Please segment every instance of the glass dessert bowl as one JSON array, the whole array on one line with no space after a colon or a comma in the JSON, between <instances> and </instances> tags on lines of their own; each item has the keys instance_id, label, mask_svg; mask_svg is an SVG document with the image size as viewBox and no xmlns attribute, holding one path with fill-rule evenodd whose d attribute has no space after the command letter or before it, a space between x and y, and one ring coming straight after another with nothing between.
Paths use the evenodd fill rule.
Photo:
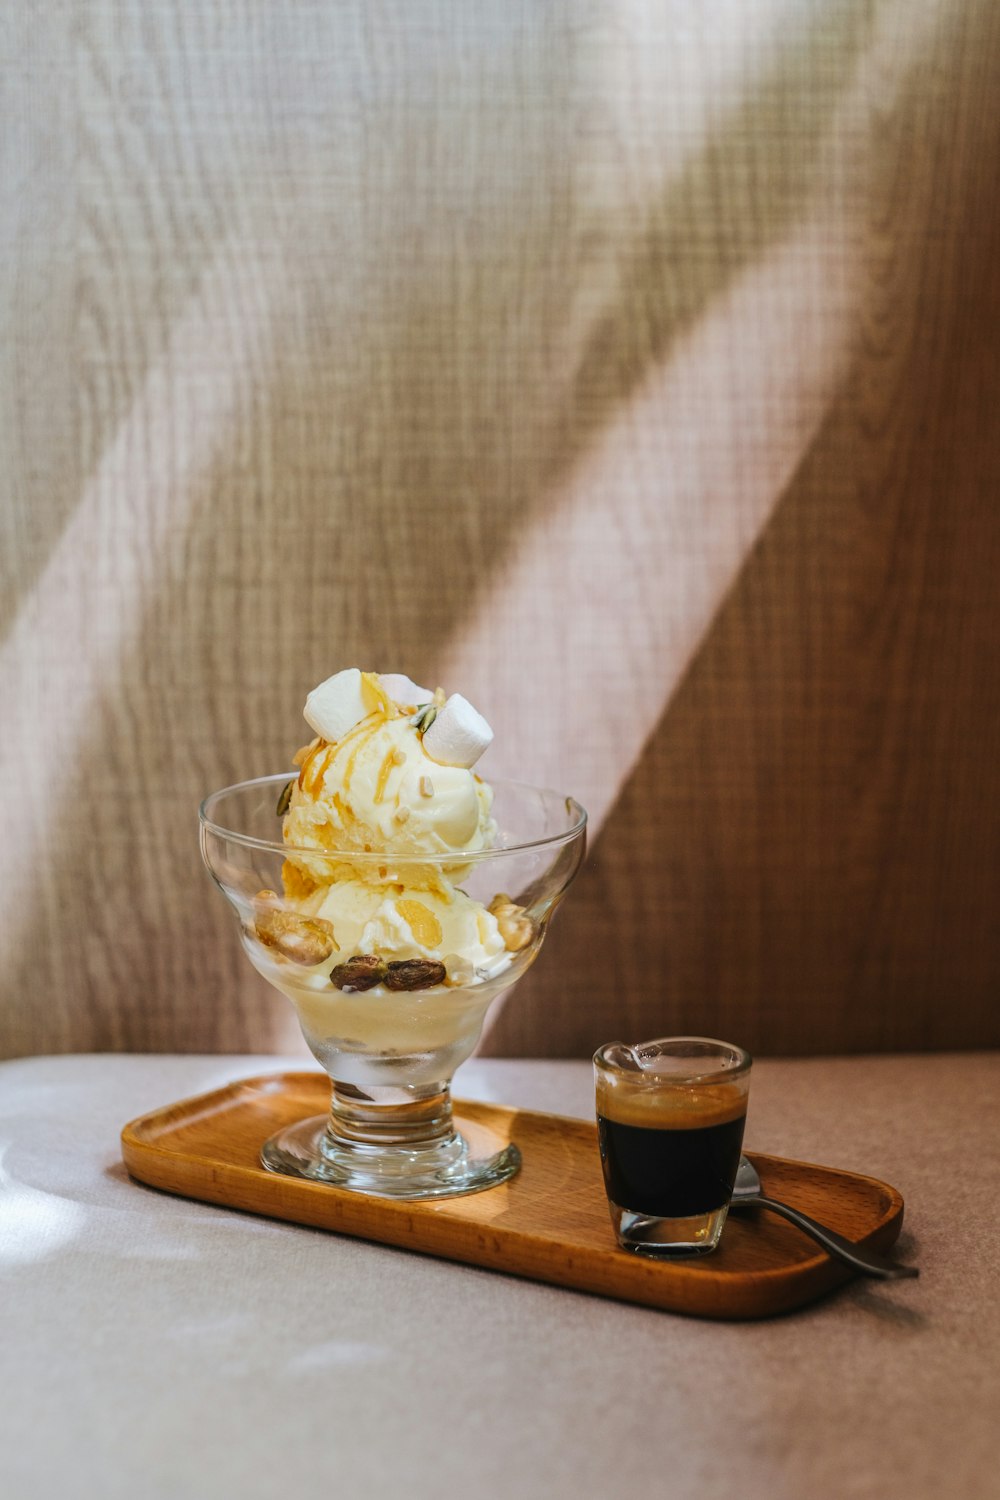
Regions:
<instances>
[{"instance_id":1,"label":"glass dessert bowl","mask_svg":"<svg viewBox=\"0 0 1000 1500\"><path fill-rule=\"evenodd\" d=\"M339 848L292 841L302 822L289 821L289 800L302 807L310 773L308 755L296 784L285 773L248 781L211 794L200 810L202 855L238 919L241 942L254 967L293 1003L307 1044L332 1081L331 1114L295 1123L266 1142L261 1153L266 1168L367 1193L402 1198L448 1196L482 1189L514 1175L521 1161L515 1144L459 1134L453 1122L449 1085L456 1068L474 1052L490 1002L513 985L537 957L549 921L579 867L584 852L586 813L571 797L513 782L493 782L486 847L400 854L391 847ZM286 819L283 839L275 814Z\"/></svg>"}]
</instances>

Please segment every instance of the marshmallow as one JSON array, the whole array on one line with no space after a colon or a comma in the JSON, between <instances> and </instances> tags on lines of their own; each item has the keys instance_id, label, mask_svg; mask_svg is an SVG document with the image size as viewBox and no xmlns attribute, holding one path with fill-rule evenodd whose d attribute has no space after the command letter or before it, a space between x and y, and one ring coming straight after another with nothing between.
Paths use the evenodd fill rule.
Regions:
<instances>
[{"instance_id":1,"label":"marshmallow","mask_svg":"<svg viewBox=\"0 0 1000 1500\"><path fill-rule=\"evenodd\" d=\"M423 736L423 747L429 757L440 764L468 768L474 765L492 741L493 732L488 723L461 694L453 694L447 700Z\"/></svg>"},{"instance_id":2,"label":"marshmallow","mask_svg":"<svg viewBox=\"0 0 1000 1500\"><path fill-rule=\"evenodd\" d=\"M330 743L338 742L358 723L372 712L365 700L360 669L353 668L339 672L309 692L303 712L306 720L315 733Z\"/></svg>"},{"instance_id":3,"label":"marshmallow","mask_svg":"<svg viewBox=\"0 0 1000 1500\"><path fill-rule=\"evenodd\" d=\"M431 702L434 696L433 692L417 685L409 678L402 674L389 674L379 673L379 680L384 690L393 701L399 705L414 707Z\"/></svg>"}]
</instances>

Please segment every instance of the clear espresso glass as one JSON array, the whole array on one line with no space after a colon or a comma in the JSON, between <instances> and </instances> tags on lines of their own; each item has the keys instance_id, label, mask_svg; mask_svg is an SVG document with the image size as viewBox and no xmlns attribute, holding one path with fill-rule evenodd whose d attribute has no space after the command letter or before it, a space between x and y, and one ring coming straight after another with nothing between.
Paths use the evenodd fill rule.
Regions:
<instances>
[{"instance_id":1,"label":"clear espresso glass","mask_svg":"<svg viewBox=\"0 0 1000 1500\"><path fill-rule=\"evenodd\" d=\"M668 1257L695 1256L717 1248L729 1207L742 1146L752 1061L743 1049L725 1042L699 1037L673 1037L630 1046L616 1041L600 1048L594 1058L599 1144L611 1219L620 1245L636 1253Z\"/></svg>"},{"instance_id":2,"label":"clear espresso glass","mask_svg":"<svg viewBox=\"0 0 1000 1500\"><path fill-rule=\"evenodd\" d=\"M516 1145L492 1139L482 1126L464 1136L455 1127L449 1090L454 1070L475 1050L490 1002L513 985L537 957L549 922L578 868L584 854L586 813L571 797L513 782L494 781L492 815L498 829L492 848L471 853L401 856L377 852L296 850L282 842L278 809L288 772L228 787L207 797L200 811L202 857L237 918L242 946L255 969L293 1003L307 1044L332 1081L331 1113L291 1125L264 1144L260 1159L269 1170L327 1182L358 1192L400 1198L439 1197L475 1191L511 1177L521 1162ZM437 961L395 947L358 952L337 949L331 923L309 915L289 855L307 867L310 884L343 887L377 903L383 895L407 906L410 919L432 933L449 900L489 912L496 951L476 966L442 950Z\"/></svg>"}]
</instances>

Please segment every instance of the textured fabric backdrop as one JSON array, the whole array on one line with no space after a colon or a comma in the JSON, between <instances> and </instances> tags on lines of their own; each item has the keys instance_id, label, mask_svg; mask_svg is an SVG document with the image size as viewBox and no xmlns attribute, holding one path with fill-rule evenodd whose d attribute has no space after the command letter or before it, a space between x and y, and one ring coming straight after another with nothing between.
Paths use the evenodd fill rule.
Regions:
<instances>
[{"instance_id":1,"label":"textured fabric backdrop","mask_svg":"<svg viewBox=\"0 0 1000 1500\"><path fill-rule=\"evenodd\" d=\"M1000 713L998 623L1000 9L990 0L305 0L92 0L47 7L7 0L0 14L0 483L3 487L0 616L0 751L4 807L0 1055L73 1049L275 1049L292 1043L291 1011L250 970L197 858L195 807L208 788L289 765L307 688L345 664L402 671L464 690L494 722L498 740L483 767L573 790L594 813L593 853L534 970L495 1020L488 1049L578 1055L611 1036L707 1031L775 1052L992 1045L1000 1043Z\"/></svg>"}]
</instances>

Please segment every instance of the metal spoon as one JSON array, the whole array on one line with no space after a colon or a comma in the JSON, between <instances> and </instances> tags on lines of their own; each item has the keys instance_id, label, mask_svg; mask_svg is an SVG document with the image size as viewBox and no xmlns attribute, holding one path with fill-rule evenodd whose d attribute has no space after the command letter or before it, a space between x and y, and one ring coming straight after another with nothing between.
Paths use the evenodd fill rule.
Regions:
<instances>
[{"instance_id":1,"label":"metal spoon","mask_svg":"<svg viewBox=\"0 0 1000 1500\"><path fill-rule=\"evenodd\" d=\"M831 1255L864 1274L884 1279L912 1278L919 1276L919 1269L915 1266L901 1264L888 1260L874 1251L850 1241L796 1209L762 1194L759 1174L745 1155L740 1161L730 1206L731 1210L754 1207L765 1208L783 1217L809 1235Z\"/></svg>"}]
</instances>

